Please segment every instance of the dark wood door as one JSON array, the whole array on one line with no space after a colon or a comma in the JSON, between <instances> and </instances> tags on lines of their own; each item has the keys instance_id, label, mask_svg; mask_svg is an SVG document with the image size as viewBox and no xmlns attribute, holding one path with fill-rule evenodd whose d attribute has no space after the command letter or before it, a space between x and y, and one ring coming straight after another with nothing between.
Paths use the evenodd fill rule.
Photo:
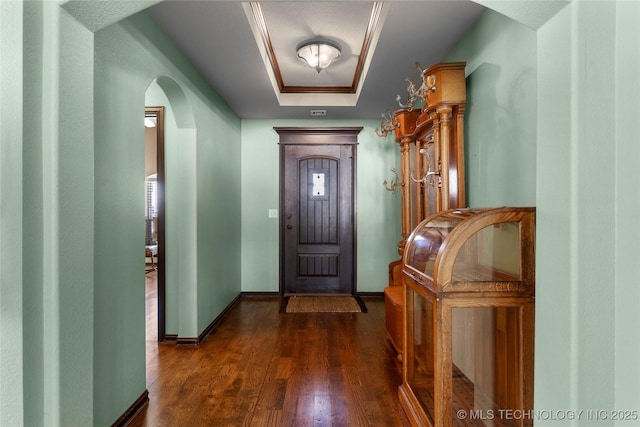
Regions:
<instances>
[{"instance_id":1,"label":"dark wood door","mask_svg":"<svg viewBox=\"0 0 640 427\"><path fill-rule=\"evenodd\" d=\"M306 141L303 136L285 143L281 134L281 294L355 294L355 288L355 214L355 158L356 150L355 139L347 139L338 143L330 138L327 144L322 143L322 138L312 138L310 143L294 143Z\"/></svg>"}]
</instances>

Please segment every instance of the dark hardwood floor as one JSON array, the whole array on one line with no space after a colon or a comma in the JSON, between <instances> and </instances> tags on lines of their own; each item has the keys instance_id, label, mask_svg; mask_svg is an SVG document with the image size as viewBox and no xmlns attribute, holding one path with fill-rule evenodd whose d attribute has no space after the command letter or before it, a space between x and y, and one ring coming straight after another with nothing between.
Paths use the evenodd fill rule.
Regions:
<instances>
[{"instance_id":1,"label":"dark hardwood floor","mask_svg":"<svg viewBox=\"0 0 640 427\"><path fill-rule=\"evenodd\" d=\"M131 426L409 426L408 421L399 404L397 390L401 380L400 367L386 338L384 323L384 301L382 297L364 298L369 313L338 313L288 314L279 312L280 299L276 297L243 297L216 329L198 347L178 347L174 344L156 342L154 273L149 273L147 283L148 308L147 359L147 387L151 402L130 422Z\"/></svg>"}]
</instances>

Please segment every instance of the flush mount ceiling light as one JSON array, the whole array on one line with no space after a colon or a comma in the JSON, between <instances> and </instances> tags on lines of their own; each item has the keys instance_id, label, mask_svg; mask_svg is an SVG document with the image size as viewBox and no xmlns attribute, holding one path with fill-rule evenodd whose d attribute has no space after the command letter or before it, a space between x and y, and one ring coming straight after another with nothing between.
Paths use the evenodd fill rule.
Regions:
<instances>
[{"instance_id":1,"label":"flush mount ceiling light","mask_svg":"<svg viewBox=\"0 0 640 427\"><path fill-rule=\"evenodd\" d=\"M341 47L335 42L327 40L314 39L303 42L298 45L296 49L298 57L305 61L309 66L315 69L318 73L327 67L341 56Z\"/></svg>"}]
</instances>

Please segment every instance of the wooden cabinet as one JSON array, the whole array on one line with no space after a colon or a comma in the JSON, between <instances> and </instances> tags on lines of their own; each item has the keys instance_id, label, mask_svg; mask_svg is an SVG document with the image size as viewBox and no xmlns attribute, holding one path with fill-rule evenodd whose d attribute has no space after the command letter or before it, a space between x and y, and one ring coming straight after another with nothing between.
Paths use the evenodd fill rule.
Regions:
<instances>
[{"instance_id":1,"label":"wooden cabinet","mask_svg":"<svg viewBox=\"0 0 640 427\"><path fill-rule=\"evenodd\" d=\"M496 208L475 210L467 209L448 210L429 217L419 224L408 239L403 260L403 280L405 287L405 347L402 384L399 391L402 405L413 426L528 426L533 424L531 417L519 416L533 410L533 375L535 256L535 208Z\"/></svg>"},{"instance_id":2,"label":"wooden cabinet","mask_svg":"<svg viewBox=\"0 0 640 427\"><path fill-rule=\"evenodd\" d=\"M464 156L464 114L466 101L465 62L439 64L425 69L422 73L424 89L424 106L420 109L401 109L394 112L395 139L400 149L401 157L402 213L402 239L399 244L399 254L402 256L406 240L414 227L429 215L448 209L466 207Z\"/></svg>"},{"instance_id":3,"label":"wooden cabinet","mask_svg":"<svg viewBox=\"0 0 640 427\"><path fill-rule=\"evenodd\" d=\"M400 179L401 197L401 229L402 237L398 245L398 253L402 258L407 239L414 228L429 215L451 208L462 208L466 205L464 155L464 115L466 99L465 62L438 64L423 70L421 77L423 83L420 96L424 103L423 108L406 108L395 111L392 118L393 130L401 155ZM400 325L394 325L394 318L399 318L397 313L402 310L404 305L393 290L386 287L385 292L388 313L387 328L392 343L401 360L403 349L403 337L393 332L402 329ZM389 263L389 287L402 286L394 277L398 277L402 264L401 259Z\"/></svg>"}]
</instances>

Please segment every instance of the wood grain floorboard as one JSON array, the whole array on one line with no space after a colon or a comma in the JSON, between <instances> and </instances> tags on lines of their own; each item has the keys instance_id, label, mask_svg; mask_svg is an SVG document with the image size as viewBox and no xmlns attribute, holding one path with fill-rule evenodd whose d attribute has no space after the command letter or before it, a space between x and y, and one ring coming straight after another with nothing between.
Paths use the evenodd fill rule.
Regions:
<instances>
[{"instance_id":1,"label":"wood grain floorboard","mask_svg":"<svg viewBox=\"0 0 640 427\"><path fill-rule=\"evenodd\" d=\"M280 297L243 297L216 329L198 347L183 347L170 343L155 343L153 332L147 336L147 386L150 402L130 423L131 427L150 426L295 426L376 426L409 426L408 421L399 404L397 389L401 382L400 367L386 337L384 322L384 301L382 297L364 297L369 313L279 313Z\"/></svg>"}]
</instances>

